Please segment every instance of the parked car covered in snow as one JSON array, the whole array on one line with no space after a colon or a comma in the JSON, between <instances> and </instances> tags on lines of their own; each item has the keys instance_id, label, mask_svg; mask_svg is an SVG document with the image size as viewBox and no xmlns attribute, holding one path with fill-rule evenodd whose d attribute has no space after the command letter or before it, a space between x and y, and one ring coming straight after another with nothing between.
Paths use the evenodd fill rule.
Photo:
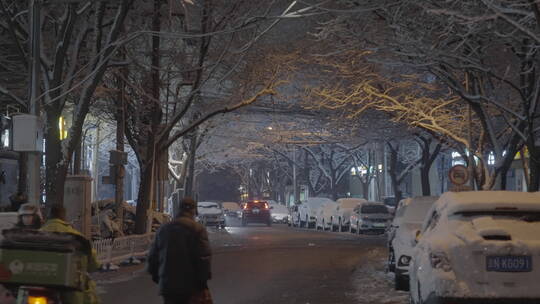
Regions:
<instances>
[{"instance_id":1,"label":"parked car covered in snow","mask_svg":"<svg viewBox=\"0 0 540 304\"><path fill-rule=\"evenodd\" d=\"M352 232L362 233L371 232L383 234L388 227L392 217L385 205L383 203L375 202L363 202L356 206L350 216L349 225L349 231Z\"/></svg>"},{"instance_id":2,"label":"parked car covered in snow","mask_svg":"<svg viewBox=\"0 0 540 304\"><path fill-rule=\"evenodd\" d=\"M316 229L320 229L324 230L331 229L332 227L332 217L333 217L337 207L337 203L332 201L332 202L327 204L323 207L319 209L316 220Z\"/></svg>"},{"instance_id":3,"label":"parked car covered in snow","mask_svg":"<svg viewBox=\"0 0 540 304\"><path fill-rule=\"evenodd\" d=\"M298 213L300 221L300 226L308 228L314 228L317 214L320 208L324 207L325 205L333 202L331 199L322 197L311 197L301 203L298 207Z\"/></svg>"},{"instance_id":4,"label":"parked car covered in snow","mask_svg":"<svg viewBox=\"0 0 540 304\"><path fill-rule=\"evenodd\" d=\"M414 249L410 267L410 293L412 302L416 304L427 303L493 303L495 299L499 303L540 303L540 289L537 284L540 273L540 193L532 193L501 191L478 191L470 192L444 193L433 205L423 222L422 229L415 231L417 243Z\"/></svg>"},{"instance_id":5,"label":"parked car covered in snow","mask_svg":"<svg viewBox=\"0 0 540 304\"><path fill-rule=\"evenodd\" d=\"M271 200L267 202L269 203L272 220L275 223L288 223L289 219L289 209L285 206Z\"/></svg>"},{"instance_id":6,"label":"parked car covered in snow","mask_svg":"<svg viewBox=\"0 0 540 304\"><path fill-rule=\"evenodd\" d=\"M225 226L225 219L224 215L223 210L220 204L215 202L198 202L197 206L197 210L198 214L197 217L200 222L207 226L214 226L224 228Z\"/></svg>"},{"instance_id":7,"label":"parked car covered in snow","mask_svg":"<svg viewBox=\"0 0 540 304\"><path fill-rule=\"evenodd\" d=\"M425 196L421 197L408 198L399 202L394 218L388 231L388 256L389 270L395 272L395 290L408 290L409 280L409 265L411 258L413 249L415 245L415 239L412 232L421 228L424 219L434 202L439 198L436 196Z\"/></svg>"},{"instance_id":8,"label":"parked car covered in snow","mask_svg":"<svg viewBox=\"0 0 540 304\"><path fill-rule=\"evenodd\" d=\"M353 211L359 204L368 202L364 199L358 198L342 198L337 200L337 206L333 215L331 219L331 229L333 232L336 228L339 231L346 231L350 229L350 216L352 215Z\"/></svg>"}]
</instances>

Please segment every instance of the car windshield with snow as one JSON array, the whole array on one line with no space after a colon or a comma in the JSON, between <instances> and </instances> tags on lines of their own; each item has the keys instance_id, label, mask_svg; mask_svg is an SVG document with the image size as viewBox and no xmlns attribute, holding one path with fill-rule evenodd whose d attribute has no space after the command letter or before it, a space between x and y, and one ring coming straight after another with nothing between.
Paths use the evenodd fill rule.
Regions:
<instances>
[{"instance_id":1,"label":"car windshield with snow","mask_svg":"<svg viewBox=\"0 0 540 304\"><path fill-rule=\"evenodd\" d=\"M421 231L415 231L417 244L414 249L410 267L410 290L413 303L433 303L429 301L460 303L469 303L473 302L486 303L494 299L506 303L540 303L540 290L537 286L540 275L539 259L540 245L540 193L491 191L444 193L429 211L423 223Z\"/></svg>"}]
</instances>

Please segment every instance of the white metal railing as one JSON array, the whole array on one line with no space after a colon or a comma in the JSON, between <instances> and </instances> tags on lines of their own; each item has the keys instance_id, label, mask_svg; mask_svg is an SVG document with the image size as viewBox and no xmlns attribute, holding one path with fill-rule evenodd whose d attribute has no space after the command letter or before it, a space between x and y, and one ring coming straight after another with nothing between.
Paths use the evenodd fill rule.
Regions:
<instances>
[{"instance_id":1,"label":"white metal railing","mask_svg":"<svg viewBox=\"0 0 540 304\"><path fill-rule=\"evenodd\" d=\"M92 242L93 249L96 250L98 260L106 267L110 267L110 265L119 263L130 259L143 257L147 255L150 247L156 233L148 233L150 234L138 235L132 235L118 238L97 240Z\"/></svg>"}]
</instances>

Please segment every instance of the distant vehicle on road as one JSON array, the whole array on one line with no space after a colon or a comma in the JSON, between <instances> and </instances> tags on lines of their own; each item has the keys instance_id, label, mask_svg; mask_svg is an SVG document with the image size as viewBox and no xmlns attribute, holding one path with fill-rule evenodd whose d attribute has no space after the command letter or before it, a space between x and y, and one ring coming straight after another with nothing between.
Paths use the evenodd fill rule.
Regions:
<instances>
[{"instance_id":1,"label":"distant vehicle on road","mask_svg":"<svg viewBox=\"0 0 540 304\"><path fill-rule=\"evenodd\" d=\"M222 206L225 216L236 218L238 217L238 213L241 209L240 204L239 204L235 202L224 202L223 201Z\"/></svg>"},{"instance_id":2,"label":"distant vehicle on road","mask_svg":"<svg viewBox=\"0 0 540 304\"><path fill-rule=\"evenodd\" d=\"M278 203L274 201L269 201L268 200L271 211L272 222L277 223L288 223L289 221L289 209L285 206Z\"/></svg>"},{"instance_id":3,"label":"distant vehicle on road","mask_svg":"<svg viewBox=\"0 0 540 304\"><path fill-rule=\"evenodd\" d=\"M421 228L424 218L433 204L438 198L437 196L424 196L422 197L407 198L399 203L393 220L388 231L388 269L395 273L395 290L408 290L409 282L409 265L415 243L415 239L412 232Z\"/></svg>"},{"instance_id":4,"label":"distant vehicle on road","mask_svg":"<svg viewBox=\"0 0 540 304\"><path fill-rule=\"evenodd\" d=\"M225 228L225 219L223 210L220 204L215 202L198 202L197 204L198 218L199 222L200 222L207 226L214 226L218 228Z\"/></svg>"},{"instance_id":5,"label":"distant vehicle on road","mask_svg":"<svg viewBox=\"0 0 540 304\"><path fill-rule=\"evenodd\" d=\"M337 200L337 206L334 213L331 218L331 230L346 231L350 229L350 217L352 214L354 209L360 204L368 202L364 199L358 198L342 198Z\"/></svg>"},{"instance_id":6,"label":"distant vehicle on road","mask_svg":"<svg viewBox=\"0 0 540 304\"><path fill-rule=\"evenodd\" d=\"M260 201L254 200L256 201L250 201L242 204L242 216L241 218L242 222L242 226L246 226L250 223L264 223L268 226L272 226L272 220L271 216L270 207L267 201Z\"/></svg>"},{"instance_id":7,"label":"distant vehicle on road","mask_svg":"<svg viewBox=\"0 0 540 304\"><path fill-rule=\"evenodd\" d=\"M332 199L321 197L311 197L301 203L298 207L298 213L300 221L300 227L315 228L315 224L317 216L319 209L323 207L327 204L333 203Z\"/></svg>"},{"instance_id":8,"label":"distant vehicle on road","mask_svg":"<svg viewBox=\"0 0 540 304\"><path fill-rule=\"evenodd\" d=\"M377 202L364 202L355 207L350 217L350 227L349 231L358 233L373 232L383 234L386 230L392 218L392 216L384 204Z\"/></svg>"},{"instance_id":9,"label":"distant vehicle on road","mask_svg":"<svg viewBox=\"0 0 540 304\"><path fill-rule=\"evenodd\" d=\"M503 191L477 191L473 192L446 192L432 206L423 222L422 229L414 232L416 243L410 265L410 293L412 304L435 303L540 303L540 289L537 284L540 273L540 241L540 193L534 193Z\"/></svg>"}]
</instances>

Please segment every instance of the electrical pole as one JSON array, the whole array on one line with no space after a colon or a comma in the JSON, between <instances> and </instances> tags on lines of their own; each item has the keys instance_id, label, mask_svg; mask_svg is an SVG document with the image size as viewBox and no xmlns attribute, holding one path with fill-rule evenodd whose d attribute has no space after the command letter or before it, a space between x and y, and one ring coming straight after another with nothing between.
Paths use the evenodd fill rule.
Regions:
<instances>
[{"instance_id":1,"label":"electrical pole","mask_svg":"<svg viewBox=\"0 0 540 304\"><path fill-rule=\"evenodd\" d=\"M40 109L38 101L40 82L40 23L41 0L29 0L29 29L30 35L29 39L30 59L30 75L28 101L28 110L29 114L40 117ZM39 204L40 200L41 184L40 172L41 164L41 152L27 152L27 186L28 202L35 204Z\"/></svg>"}]
</instances>

